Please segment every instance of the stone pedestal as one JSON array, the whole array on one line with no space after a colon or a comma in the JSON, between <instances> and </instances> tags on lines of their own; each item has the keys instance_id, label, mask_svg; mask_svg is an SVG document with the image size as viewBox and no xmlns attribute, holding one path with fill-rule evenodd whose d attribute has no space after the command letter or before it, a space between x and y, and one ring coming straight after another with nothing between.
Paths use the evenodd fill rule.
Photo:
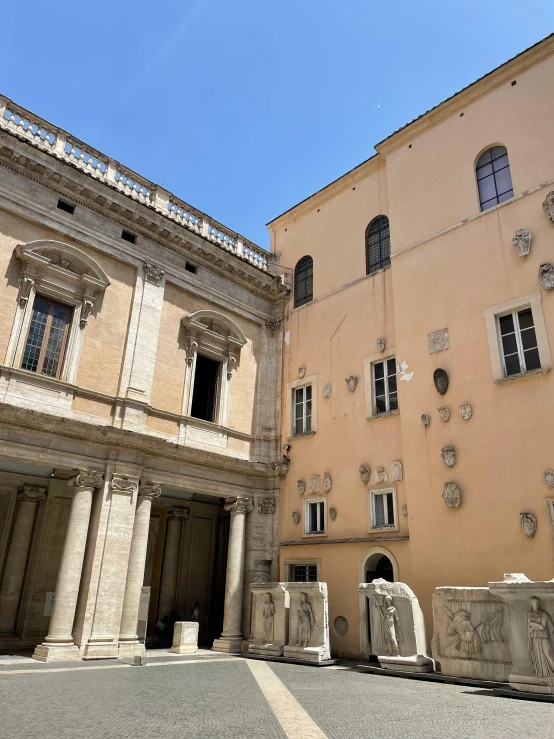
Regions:
<instances>
[{"instance_id":1,"label":"stone pedestal","mask_svg":"<svg viewBox=\"0 0 554 739\"><path fill-rule=\"evenodd\" d=\"M505 602L486 587L441 587L436 589L432 599L434 628L432 643L432 653L435 660L439 663L442 674L473 679L502 682L507 681L512 667Z\"/></svg>"},{"instance_id":2,"label":"stone pedestal","mask_svg":"<svg viewBox=\"0 0 554 739\"><path fill-rule=\"evenodd\" d=\"M509 677L510 686L519 691L554 695L554 580L533 582L520 573L505 575L504 582L490 582L489 587L491 593L500 598L507 605L509 634L513 665Z\"/></svg>"},{"instance_id":3,"label":"stone pedestal","mask_svg":"<svg viewBox=\"0 0 554 739\"><path fill-rule=\"evenodd\" d=\"M284 656L288 658L322 662L330 659L328 604L328 597L327 584L323 582L284 583L290 595L289 626L289 636L288 643L284 649Z\"/></svg>"},{"instance_id":4,"label":"stone pedestal","mask_svg":"<svg viewBox=\"0 0 554 739\"><path fill-rule=\"evenodd\" d=\"M371 645L373 653L377 655L381 667L386 669L416 672L429 672L434 670L433 660L427 656L424 618L418 600L413 592L406 584L399 582L389 582L383 579L377 579L370 583L361 583L358 587L359 592L367 597L371 624Z\"/></svg>"},{"instance_id":5,"label":"stone pedestal","mask_svg":"<svg viewBox=\"0 0 554 739\"><path fill-rule=\"evenodd\" d=\"M248 647L248 652L252 654L270 656L282 656L284 648L288 641L288 626L290 598L284 583L252 583L251 588L253 599L253 638Z\"/></svg>"},{"instance_id":6,"label":"stone pedestal","mask_svg":"<svg viewBox=\"0 0 554 739\"><path fill-rule=\"evenodd\" d=\"M199 622L176 622L173 635L173 643L170 652L178 654L195 654L198 650L198 642Z\"/></svg>"}]
</instances>

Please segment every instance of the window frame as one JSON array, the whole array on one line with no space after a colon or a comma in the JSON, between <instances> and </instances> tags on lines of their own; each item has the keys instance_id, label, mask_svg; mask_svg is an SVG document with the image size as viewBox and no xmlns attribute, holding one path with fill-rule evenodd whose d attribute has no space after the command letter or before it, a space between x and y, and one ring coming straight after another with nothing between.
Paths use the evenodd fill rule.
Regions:
<instances>
[{"instance_id":1,"label":"window frame","mask_svg":"<svg viewBox=\"0 0 554 739\"><path fill-rule=\"evenodd\" d=\"M525 310L530 310L533 316L531 306L528 305L495 315L500 354L502 362L503 372L505 379L518 375L526 374L540 370L543 366L529 370L526 367L525 349L524 351L521 335L522 331L519 320L519 313ZM508 374L506 362L506 354L504 350L502 339L506 334L501 333L500 319L507 316L512 316L517 353L520 369L519 373ZM533 328L536 338L536 330L533 321ZM538 340L537 340L536 347L538 352ZM539 355L539 364L540 362L540 353Z\"/></svg>"},{"instance_id":2,"label":"window frame","mask_svg":"<svg viewBox=\"0 0 554 739\"><path fill-rule=\"evenodd\" d=\"M190 405L190 409L189 413L190 417L197 421L208 423L218 424L219 414L221 402L221 390L224 368L223 363L218 356L210 355L203 350L196 353L194 364L194 371L191 383ZM192 410L194 398L194 391L196 379L197 363L199 357L213 361L218 365L214 396L213 420L209 421L192 415Z\"/></svg>"},{"instance_id":3,"label":"window frame","mask_svg":"<svg viewBox=\"0 0 554 739\"><path fill-rule=\"evenodd\" d=\"M374 411L375 407L373 373L373 365L378 362L390 359L394 359L397 372L397 393L399 393L399 387L398 368L396 364L396 346L391 346L386 348L383 352L379 352L363 357L364 381L364 386L366 410L366 420L371 421L379 419L385 419L400 413L400 408L396 409L387 413L382 413L375 415Z\"/></svg>"},{"instance_id":4,"label":"window frame","mask_svg":"<svg viewBox=\"0 0 554 739\"><path fill-rule=\"evenodd\" d=\"M396 363L396 356L389 356L389 357L376 361L371 364L373 400L373 417L386 416L399 410L398 397L398 383ZM381 364L384 366L383 378L385 390L385 411L377 411L377 402L378 398L376 388L375 368ZM391 359L394 363L395 370L394 375L397 379L397 385L395 393L396 393L396 407L391 410L390 401L389 379L391 375L388 372L388 364Z\"/></svg>"},{"instance_id":5,"label":"window frame","mask_svg":"<svg viewBox=\"0 0 554 739\"><path fill-rule=\"evenodd\" d=\"M313 285L314 265L313 258L309 255L305 255L298 260L294 269L294 309L299 308L313 302ZM299 285L306 283L306 295L301 298L298 296L299 290ZM310 289L308 294L308 286ZM305 277L303 273L306 273Z\"/></svg>"},{"instance_id":6,"label":"window frame","mask_svg":"<svg viewBox=\"0 0 554 739\"><path fill-rule=\"evenodd\" d=\"M388 216L384 214L380 214L371 219L371 220L366 228L365 235L366 276L374 274L391 266L390 222ZM378 233L379 243L379 261L372 265L370 263L370 248L369 239L374 233ZM387 245L383 233L387 230L388 248L388 255L383 255ZM386 223L382 219L386 219Z\"/></svg>"},{"instance_id":7,"label":"window frame","mask_svg":"<svg viewBox=\"0 0 554 739\"><path fill-rule=\"evenodd\" d=\"M393 485L387 487L373 488L368 491L369 499L369 532L380 530L399 530L396 488ZM393 508L393 522L382 525L377 525L376 521L375 498L383 495L391 495ZM385 506L385 514L388 520L388 506Z\"/></svg>"},{"instance_id":8,"label":"window frame","mask_svg":"<svg viewBox=\"0 0 554 739\"><path fill-rule=\"evenodd\" d=\"M317 574L317 582L321 580L321 565L322 561L321 558L288 558L284 560L284 577L287 582L295 582L292 578L293 566L315 566ZM302 581L305 582L312 582L310 581Z\"/></svg>"},{"instance_id":9,"label":"window frame","mask_svg":"<svg viewBox=\"0 0 554 739\"><path fill-rule=\"evenodd\" d=\"M63 373L64 364L73 320L74 307L47 296L40 293L36 293L33 299L33 303L30 307L31 311L31 319L28 326L24 344L23 354L20 363L19 368L34 375L54 379L60 379ZM47 301L50 305L38 359L36 371L22 367L25 356L25 352L29 341L33 320L33 315L37 298L40 298ZM44 363L52 328L53 310L55 306L61 306L68 309L69 316L63 332L56 374L52 374L54 375L43 373Z\"/></svg>"},{"instance_id":10,"label":"window frame","mask_svg":"<svg viewBox=\"0 0 554 739\"><path fill-rule=\"evenodd\" d=\"M312 433L313 399L313 386L309 383L298 386L292 389L292 418L293 422L292 431L292 436L298 436L307 435ZM302 430L297 432L297 422L298 424L297 409L299 405L296 395L302 390L303 397L301 402L302 410ZM308 416L307 410L308 402L310 405L310 412ZM310 399L307 398L307 391L309 387L310 393ZM307 428L308 424L309 419L309 428Z\"/></svg>"},{"instance_id":11,"label":"window frame","mask_svg":"<svg viewBox=\"0 0 554 739\"><path fill-rule=\"evenodd\" d=\"M319 537L327 534L327 501L325 496L306 499L304 505L304 535L307 536ZM310 507L316 504L318 507L316 516L322 524L323 528L311 532L310 527L311 522Z\"/></svg>"},{"instance_id":12,"label":"window frame","mask_svg":"<svg viewBox=\"0 0 554 739\"><path fill-rule=\"evenodd\" d=\"M309 438L315 434L317 430L318 392L318 376L315 374L303 376L304 378L299 378L287 384L286 427L287 439L296 439ZM309 433L295 434L293 390L310 384L312 388L311 430Z\"/></svg>"},{"instance_id":13,"label":"window frame","mask_svg":"<svg viewBox=\"0 0 554 739\"><path fill-rule=\"evenodd\" d=\"M474 167L480 212L485 212L503 203L513 199L514 195L513 181L512 181L510 160L507 148L501 144L495 144L482 151L476 159ZM511 188L499 194L498 188L496 174L508 168L510 179ZM480 184L487 178L492 176L495 194L493 198L482 199ZM494 169L494 162L502 158L505 155L508 163L499 170ZM490 164L492 172L480 178L478 172ZM492 159L492 151L497 148L504 149L504 153ZM477 164L487 153L491 154L490 162L486 162L481 165ZM501 200L499 199L511 191L511 196ZM494 200L496 200L493 204L484 206Z\"/></svg>"}]
</instances>

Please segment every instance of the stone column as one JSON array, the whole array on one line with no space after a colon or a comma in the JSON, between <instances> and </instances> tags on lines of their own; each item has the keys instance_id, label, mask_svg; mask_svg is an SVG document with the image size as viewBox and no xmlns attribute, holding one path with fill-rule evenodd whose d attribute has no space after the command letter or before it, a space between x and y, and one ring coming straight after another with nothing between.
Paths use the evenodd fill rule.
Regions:
<instances>
[{"instance_id":1,"label":"stone column","mask_svg":"<svg viewBox=\"0 0 554 739\"><path fill-rule=\"evenodd\" d=\"M175 601L179 563L182 527L182 522L189 518L189 508L174 506L167 511L167 527L158 605L158 618L168 615L175 608Z\"/></svg>"},{"instance_id":2,"label":"stone column","mask_svg":"<svg viewBox=\"0 0 554 739\"><path fill-rule=\"evenodd\" d=\"M231 512L231 518L226 579L223 631L220 639L215 640L212 647L213 651L240 653L244 639L242 633L242 612L243 590L246 514L252 512L253 508L252 499L245 497L238 497L234 501L225 504L225 509Z\"/></svg>"},{"instance_id":3,"label":"stone column","mask_svg":"<svg viewBox=\"0 0 554 739\"><path fill-rule=\"evenodd\" d=\"M43 644L36 647L32 658L45 662L80 659L80 650L73 642L72 633L88 531L92 501L94 490L103 487L103 475L95 471L81 469L76 476L68 480L68 486L73 489L73 498L56 586L54 604L48 634Z\"/></svg>"},{"instance_id":4,"label":"stone column","mask_svg":"<svg viewBox=\"0 0 554 739\"><path fill-rule=\"evenodd\" d=\"M141 593L144 577L144 573L150 526L150 516L153 498L158 497L161 493L161 488L159 484L152 481L140 481L128 566L119 638L119 657L131 657L138 653L144 653L144 645L140 644L137 634L137 626Z\"/></svg>"},{"instance_id":5,"label":"stone column","mask_svg":"<svg viewBox=\"0 0 554 739\"><path fill-rule=\"evenodd\" d=\"M30 545L37 504L46 500L46 488L28 485L24 485L20 490L18 496L19 505L6 562L5 570L0 591L0 632L14 633L15 624L19 602L21 594Z\"/></svg>"}]
</instances>

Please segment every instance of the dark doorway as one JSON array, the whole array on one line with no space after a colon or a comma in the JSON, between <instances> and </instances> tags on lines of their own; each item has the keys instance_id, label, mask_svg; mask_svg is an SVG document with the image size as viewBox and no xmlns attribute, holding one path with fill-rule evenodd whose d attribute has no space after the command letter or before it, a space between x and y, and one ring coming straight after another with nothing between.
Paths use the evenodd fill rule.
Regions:
<instances>
[{"instance_id":1,"label":"dark doorway","mask_svg":"<svg viewBox=\"0 0 554 739\"><path fill-rule=\"evenodd\" d=\"M196 361L196 367L191 408L191 416L200 419L211 422L215 422L215 410L216 394L220 371L220 363L198 354Z\"/></svg>"},{"instance_id":2,"label":"dark doorway","mask_svg":"<svg viewBox=\"0 0 554 739\"><path fill-rule=\"evenodd\" d=\"M375 555L369 559L365 565L371 567L373 564L374 569L367 569L365 575L366 575L365 579L366 583L370 583L379 578L383 579L389 582L394 582L394 576L392 563L386 555L381 555L377 560ZM371 645L371 627L370 608L367 606L367 632L369 645ZM377 658L370 655L370 661L373 661Z\"/></svg>"}]
</instances>

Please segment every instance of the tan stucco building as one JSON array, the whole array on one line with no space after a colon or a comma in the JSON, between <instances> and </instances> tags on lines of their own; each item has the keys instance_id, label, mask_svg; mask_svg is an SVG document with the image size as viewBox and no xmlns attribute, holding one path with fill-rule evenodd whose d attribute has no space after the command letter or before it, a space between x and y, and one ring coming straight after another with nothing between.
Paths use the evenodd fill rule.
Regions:
<instances>
[{"instance_id":1,"label":"tan stucco building","mask_svg":"<svg viewBox=\"0 0 554 739\"><path fill-rule=\"evenodd\" d=\"M554 38L550 36L377 144L376 155L269 223L272 253L294 271L294 291L285 309L281 433L289 447L290 471L281 484L279 531L281 579L320 579L328 583L332 650L336 656L371 654L371 632L364 599L358 600L357 584L379 576L408 582L422 605L431 637L431 594L438 585L484 585L508 572L524 572L534 581L553 578L553 524L554 446L554 381L551 357L554 346L554 169L550 127L554 116Z\"/></svg>"}]
</instances>

